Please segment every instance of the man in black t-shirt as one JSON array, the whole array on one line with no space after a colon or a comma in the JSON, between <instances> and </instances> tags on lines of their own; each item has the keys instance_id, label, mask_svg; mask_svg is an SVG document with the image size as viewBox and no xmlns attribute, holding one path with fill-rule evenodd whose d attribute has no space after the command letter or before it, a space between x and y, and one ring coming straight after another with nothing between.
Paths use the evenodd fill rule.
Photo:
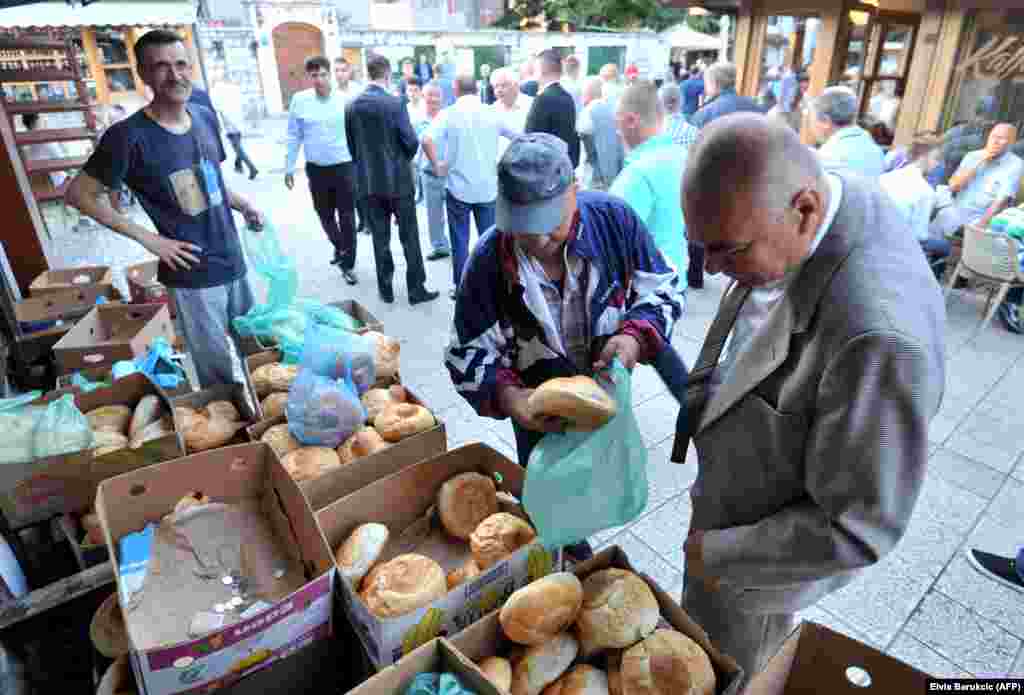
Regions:
<instances>
[{"instance_id":1,"label":"man in black t-shirt","mask_svg":"<svg viewBox=\"0 0 1024 695\"><path fill-rule=\"evenodd\" d=\"M158 278L167 287L175 301L188 349L192 355L202 387L242 380L241 365L230 337L230 320L249 311L253 303L240 241L231 210L239 210L254 229L261 225L261 215L247 200L227 189L219 166L225 159L215 114L201 105L190 104L192 67L181 37L161 29L143 34L134 47L139 73L154 94L152 102L132 116L108 128L83 169L70 184L65 197L67 203L118 233L136 241L160 259ZM112 208L105 194L124 185L130 188L153 221L158 233L153 233Z\"/></svg>"}]
</instances>

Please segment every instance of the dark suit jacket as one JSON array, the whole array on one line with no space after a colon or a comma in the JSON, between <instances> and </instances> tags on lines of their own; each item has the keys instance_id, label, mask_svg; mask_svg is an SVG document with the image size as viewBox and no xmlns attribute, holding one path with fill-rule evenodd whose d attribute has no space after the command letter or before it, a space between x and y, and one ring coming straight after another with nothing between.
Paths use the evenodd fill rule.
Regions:
<instances>
[{"instance_id":1,"label":"dark suit jacket","mask_svg":"<svg viewBox=\"0 0 1024 695\"><path fill-rule=\"evenodd\" d=\"M690 121L696 128L701 128L714 120L723 116L738 112L748 112L765 113L764 108L754 100L748 97L738 95L735 91L730 90L720 94L709 101L693 115Z\"/></svg>"},{"instance_id":2,"label":"dark suit jacket","mask_svg":"<svg viewBox=\"0 0 1024 695\"><path fill-rule=\"evenodd\" d=\"M379 86L371 84L347 106L345 117L346 136L352 158L358 195L363 198L374 196L395 198L414 195L414 186L410 162L418 150L419 142L408 115L399 98L390 94Z\"/></svg>"},{"instance_id":3,"label":"dark suit jacket","mask_svg":"<svg viewBox=\"0 0 1024 695\"><path fill-rule=\"evenodd\" d=\"M580 143L576 128L576 110L574 98L559 83L549 86L535 98L526 121L525 132L544 132L558 137L567 143L571 160L574 168L578 166L580 157Z\"/></svg>"},{"instance_id":4,"label":"dark suit jacket","mask_svg":"<svg viewBox=\"0 0 1024 695\"><path fill-rule=\"evenodd\" d=\"M539 84L537 80L530 80L520 84L520 92L532 98L536 96L539 88Z\"/></svg>"}]
</instances>

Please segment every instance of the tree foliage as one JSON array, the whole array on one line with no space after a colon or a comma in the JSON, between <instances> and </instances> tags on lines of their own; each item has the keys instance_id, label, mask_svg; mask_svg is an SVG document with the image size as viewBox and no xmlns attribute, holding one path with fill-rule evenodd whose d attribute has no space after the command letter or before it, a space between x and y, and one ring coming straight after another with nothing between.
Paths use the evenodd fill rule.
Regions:
<instances>
[{"instance_id":1,"label":"tree foliage","mask_svg":"<svg viewBox=\"0 0 1024 695\"><path fill-rule=\"evenodd\" d=\"M500 27L530 29L538 29L541 22L545 22L548 30L560 30L567 25L573 30L594 29L637 31L645 29L660 32L684 22L693 29L705 33L718 34L718 17L714 15L689 15L686 10L666 6L659 0L511 0L508 12L496 25Z\"/></svg>"}]
</instances>

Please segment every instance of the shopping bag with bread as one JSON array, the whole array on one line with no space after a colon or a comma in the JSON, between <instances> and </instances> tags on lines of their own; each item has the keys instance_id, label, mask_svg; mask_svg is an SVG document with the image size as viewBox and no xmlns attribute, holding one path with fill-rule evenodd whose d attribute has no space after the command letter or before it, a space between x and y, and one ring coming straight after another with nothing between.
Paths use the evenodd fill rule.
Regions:
<instances>
[{"instance_id":1,"label":"shopping bag with bread","mask_svg":"<svg viewBox=\"0 0 1024 695\"><path fill-rule=\"evenodd\" d=\"M583 540L602 530L622 525L636 518L646 506L648 491L646 472L647 455L631 403L631 376L621 363L615 359L611 369L600 376L612 391L611 397L598 386L549 382L535 390L530 404L539 413L560 415L568 420L566 433L550 433L544 436L530 455L523 495L523 504L544 543L566 545Z\"/></svg>"}]
</instances>

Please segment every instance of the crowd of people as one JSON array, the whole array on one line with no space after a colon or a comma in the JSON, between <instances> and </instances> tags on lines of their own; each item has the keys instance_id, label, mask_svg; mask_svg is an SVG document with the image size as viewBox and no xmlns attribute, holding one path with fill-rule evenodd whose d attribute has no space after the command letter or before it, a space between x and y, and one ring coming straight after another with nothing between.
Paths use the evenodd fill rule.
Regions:
<instances>
[{"instance_id":1,"label":"crowd of people","mask_svg":"<svg viewBox=\"0 0 1024 695\"><path fill-rule=\"evenodd\" d=\"M344 281L356 284L358 227L364 224L372 238L378 292L385 303L395 301L390 243L394 219L406 261L406 288L410 305L439 298L426 284L416 205L425 205L431 262L451 258L454 318L444 363L457 392L482 416L511 419L522 466L545 433L563 430L563 421L537 416L528 405L534 389L554 376L601 375L616 359L627 368L651 364L680 404L672 460L683 463L695 449L698 469L685 552L684 604L719 648L752 675L765 666L803 611L890 552L906 531L925 475L928 423L939 407L945 385L945 306L926 254L939 255L937 225L989 218L1014 195L1022 163L1006 150L1017 135L1011 126L997 126L984 150L964 158L949 183L952 211L923 218L935 148L921 139L901 157L887 157L858 124L856 94L837 86L811 98L798 73L781 74L772 106L736 93L736 66L720 62L659 86L613 64L581 80L578 60L548 49L520 66L460 75L422 59L403 63L397 86L387 57L371 55L365 85L355 84L349 63L311 56L305 66L311 87L291 98L285 185L294 187L299 151L303 151L310 195ZM83 212L160 257L160 278L176 301L188 349L197 359L201 386L236 380L229 322L253 305L232 208L258 231L261 212L224 183L220 125L210 109L192 103L191 66L180 38L154 29L134 46L141 76L154 93L152 103L109 129L66 197ZM688 370L673 344L673 327L685 312L688 289L703 287L705 270L732 279L696 363ZM153 235L111 206L105 193L129 187L157 225ZM801 144L793 118L806 106L820 150ZM570 550L577 560L591 553L584 541Z\"/></svg>"}]
</instances>

